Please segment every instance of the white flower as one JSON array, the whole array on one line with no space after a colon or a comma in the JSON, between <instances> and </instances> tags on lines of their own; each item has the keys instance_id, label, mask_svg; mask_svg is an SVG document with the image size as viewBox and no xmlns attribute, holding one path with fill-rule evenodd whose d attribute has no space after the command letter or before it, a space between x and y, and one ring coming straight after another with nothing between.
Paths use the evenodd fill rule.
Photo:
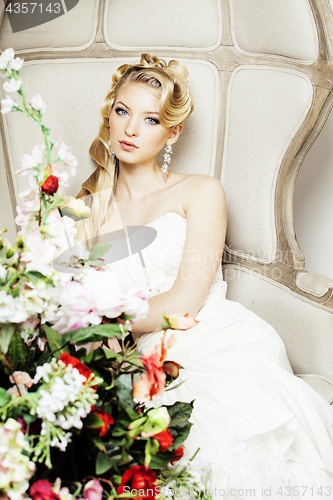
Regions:
<instances>
[{"instance_id":1,"label":"white flower","mask_svg":"<svg viewBox=\"0 0 333 500\"><path fill-rule=\"evenodd\" d=\"M12 500L19 500L23 498L25 493L29 486L28 480L32 477L35 471L36 467L34 463L30 461L28 456L22 452L30 453L30 447L27 441L25 441L21 426L16 420L9 418L4 424L0 424L0 489L5 498Z\"/></svg>"},{"instance_id":2,"label":"white flower","mask_svg":"<svg viewBox=\"0 0 333 500\"><path fill-rule=\"evenodd\" d=\"M39 145L35 145L32 151L32 155L24 154L21 160L21 167L16 168L15 174L20 174L25 175L30 172L33 171L34 167L46 167L46 160L44 154L45 147Z\"/></svg>"},{"instance_id":3,"label":"white flower","mask_svg":"<svg viewBox=\"0 0 333 500\"><path fill-rule=\"evenodd\" d=\"M21 88L22 84L22 80L20 79L17 80L13 78L11 78L10 81L8 81L4 82L3 87L6 92L16 92Z\"/></svg>"},{"instance_id":4,"label":"white flower","mask_svg":"<svg viewBox=\"0 0 333 500\"><path fill-rule=\"evenodd\" d=\"M24 309L24 305L21 296L15 298L10 295L6 294L6 292L2 290L0 293L0 323L19 323L28 319L29 313Z\"/></svg>"},{"instance_id":5,"label":"white flower","mask_svg":"<svg viewBox=\"0 0 333 500\"><path fill-rule=\"evenodd\" d=\"M34 288L36 289L29 290L25 290L23 294L23 302L25 307L27 311L34 314L43 312L44 308L44 302L42 298L40 297L40 293L38 289Z\"/></svg>"},{"instance_id":6,"label":"white flower","mask_svg":"<svg viewBox=\"0 0 333 500\"><path fill-rule=\"evenodd\" d=\"M37 366L36 375L35 373L34 382L37 383L42 377L45 382L49 382L49 378L48 374L52 373L52 368L50 364L49 363L45 363L41 366Z\"/></svg>"},{"instance_id":7,"label":"white flower","mask_svg":"<svg viewBox=\"0 0 333 500\"><path fill-rule=\"evenodd\" d=\"M63 215L67 215L76 221L86 218L90 216L91 211L90 207L86 206L82 199L77 199L73 197L69 196L64 196L64 204L60 208Z\"/></svg>"},{"instance_id":8,"label":"white flower","mask_svg":"<svg viewBox=\"0 0 333 500\"><path fill-rule=\"evenodd\" d=\"M11 69L18 71L21 69L23 64L24 60L18 57L16 57L16 58L10 61L8 65L8 68Z\"/></svg>"},{"instance_id":9,"label":"white flower","mask_svg":"<svg viewBox=\"0 0 333 500\"><path fill-rule=\"evenodd\" d=\"M7 49L1 54L0 58L3 63L6 63L6 65L14 59L15 54L14 49L10 48L8 49Z\"/></svg>"},{"instance_id":10,"label":"white flower","mask_svg":"<svg viewBox=\"0 0 333 500\"><path fill-rule=\"evenodd\" d=\"M72 435L71 433L66 433L65 435L61 436L61 440L60 440L57 438L56 438L50 442L50 446L59 448L60 450L64 452L65 451L68 444L69 443L71 442L71 439L70 439Z\"/></svg>"},{"instance_id":11,"label":"white flower","mask_svg":"<svg viewBox=\"0 0 333 500\"><path fill-rule=\"evenodd\" d=\"M74 427L80 430L83 426L82 419L86 417L98 398L95 389L85 384L87 379L85 376L80 374L79 371L70 364L67 366L61 361L52 360L50 364L47 364L47 370L48 386L42 385L39 391L41 398L40 398L36 412L39 417L43 419L41 435L46 435L48 430L46 421L52 423L52 425L64 430L68 430ZM62 437L53 439L50 445L58 447L64 451L67 445L66 437L71 435L67 434ZM39 379L43 374L45 365L37 368ZM48 373L51 368L52 373Z\"/></svg>"},{"instance_id":12,"label":"white flower","mask_svg":"<svg viewBox=\"0 0 333 500\"><path fill-rule=\"evenodd\" d=\"M37 94L39 95L34 96L30 99L30 103L33 109L34 109L41 112L41 114L44 114L46 106L46 105L43 101L41 95Z\"/></svg>"},{"instance_id":13,"label":"white flower","mask_svg":"<svg viewBox=\"0 0 333 500\"><path fill-rule=\"evenodd\" d=\"M119 316L124 311L123 304L123 291L119 283L117 275L112 271L95 271L83 278L82 283L85 288L90 291L92 297L95 305L94 309L101 316L105 316L109 318L114 318Z\"/></svg>"},{"instance_id":14,"label":"white flower","mask_svg":"<svg viewBox=\"0 0 333 500\"><path fill-rule=\"evenodd\" d=\"M1 102L1 113L4 114L8 113L13 109L16 104L14 100L11 97L7 96L6 99L2 99Z\"/></svg>"}]
</instances>

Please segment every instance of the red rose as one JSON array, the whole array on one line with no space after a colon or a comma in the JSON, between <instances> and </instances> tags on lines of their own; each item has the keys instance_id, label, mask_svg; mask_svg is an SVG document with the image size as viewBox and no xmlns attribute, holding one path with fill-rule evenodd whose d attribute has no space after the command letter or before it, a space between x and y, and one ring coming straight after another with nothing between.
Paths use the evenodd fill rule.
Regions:
<instances>
[{"instance_id":1,"label":"red rose","mask_svg":"<svg viewBox=\"0 0 333 500\"><path fill-rule=\"evenodd\" d=\"M59 359L64 362L66 366L71 365L78 370L81 375L85 376L87 380L92 373L92 372L87 366L83 364L76 358L71 356L66 353L63 353L60 357Z\"/></svg>"},{"instance_id":2,"label":"red rose","mask_svg":"<svg viewBox=\"0 0 333 500\"><path fill-rule=\"evenodd\" d=\"M114 420L112 416L108 414L103 410L98 408L93 408L92 413L96 414L103 422L103 424L99 427L94 427L94 430L100 430L99 435L103 437L106 433L109 427L110 424L111 426L114 422Z\"/></svg>"},{"instance_id":3,"label":"red rose","mask_svg":"<svg viewBox=\"0 0 333 500\"><path fill-rule=\"evenodd\" d=\"M52 490L52 486L50 482L46 480L39 480L31 486L30 491L30 497L34 500L61 500L59 496Z\"/></svg>"},{"instance_id":4,"label":"red rose","mask_svg":"<svg viewBox=\"0 0 333 500\"><path fill-rule=\"evenodd\" d=\"M52 195L56 193L58 189L59 185L59 181L57 177L53 175L50 175L44 182L42 186L42 191L46 192L48 194Z\"/></svg>"},{"instance_id":5,"label":"red rose","mask_svg":"<svg viewBox=\"0 0 333 500\"><path fill-rule=\"evenodd\" d=\"M177 363L173 361L165 361L163 364L163 371L173 379L176 379L179 375L179 371L180 365Z\"/></svg>"},{"instance_id":6,"label":"red rose","mask_svg":"<svg viewBox=\"0 0 333 500\"><path fill-rule=\"evenodd\" d=\"M173 456L174 458L169 462L172 464L180 459L184 454L184 447L185 446L181 445L173 452Z\"/></svg>"},{"instance_id":7,"label":"red rose","mask_svg":"<svg viewBox=\"0 0 333 500\"><path fill-rule=\"evenodd\" d=\"M159 494L159 488L154 485L157 479L155 473L150 469L140 465L136 465L131 467L130 469L126 470L122 478L121 485L118 486L117 491L118 494L122 494L129 493L133 495L138 495L134 498L138 499L154 500L155 496Z\"/></svg>"},{"instance_id":8,"label":"red rose","mask_svg":"<svg viewBox=\"0 0 333 500\"><path fill-rule=\"evenodd\" d=\"M173 440L173 438L168 428L167 430L162 431L159 433L154 435L153 438L157 440L159 442L160 446L159 448L159 452L163 452L167 450L172 444Z\"/></svg>"}]
</instances>

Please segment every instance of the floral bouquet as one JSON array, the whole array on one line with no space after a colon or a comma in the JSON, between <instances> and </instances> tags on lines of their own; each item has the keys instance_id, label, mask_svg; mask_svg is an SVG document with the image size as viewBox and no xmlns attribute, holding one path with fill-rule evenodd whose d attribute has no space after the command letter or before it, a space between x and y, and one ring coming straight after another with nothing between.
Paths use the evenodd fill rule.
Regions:
<instances>
[{"instance_id":1,"label":"floral bouquet","mask_svg":"<svg viewBox=\"0 0 333 500\"><path fill-rule=\"evenodd\" d=\"M70 174L75 175L77 162L66 143L50 140L50 129L43 122L45 104L39 94L28 99L23 89L20 74L23 60L15 56L13 49L6 49L0 57L0 66L6 92L19 94L20 103L8 96L1 101L1 112L20 111L40 126L44 139L44 144L34 146L31 155L25 154L15 174L28 176L28 187L20 193L22 207L17 207L16 224L21 226L13 246L4 236L5 228L0 234L0 499L67 500L77 499L96 500L116 498L168 498L176 496L170 487L182 487L185 497L210 497L191 461L184 466L176 465L184 451L183 444L192 426L189 420L194 403L177 402L173 405L150 409L146 403L173 387L182 367L167 358L167 350L175 341L174 334L166 340L166 329L186 329L196 325L196 320L183 314L163 318L160 330L164 330L161 343L141 356L126 338L134 321L147 316L148 302L139 289L122 289L115 274L110 271L102 259L111 244L98 244L86 252L76 245L71 264L76 268L74 272L58 272L53 265L55 259L75 242L75 221L89 217L90 209L80 200L59 195ZM119 338L121 352L114 352L106 346L109 338ZM101 346L89 353L83 344L99 342Z\"/></svg>"}]
</instances>

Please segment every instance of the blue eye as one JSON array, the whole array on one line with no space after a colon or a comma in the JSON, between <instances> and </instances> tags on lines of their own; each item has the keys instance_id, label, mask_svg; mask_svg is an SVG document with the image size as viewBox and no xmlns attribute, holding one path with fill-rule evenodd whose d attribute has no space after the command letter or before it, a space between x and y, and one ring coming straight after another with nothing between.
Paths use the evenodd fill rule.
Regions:
<instances>
[{"instance_id":1,"label":"blue eye","mask_svg":"<svg viewBox=\"0 0 333 500\"><path fill-rule=\"evenodd\" d=\"M156 124L160 124L159 120L149 117L147 117L148 124L149 123L154 125Z\"/></svg>"},{"instance_id":2,"label":"blue eye","mask_svg":"<svg viewBox=\"0 0 333 500\"><path fill-rule=\"evenodd\" d=\"M129 113L124 109L122 108L116 108L116 110L115 110L117 114L124 116Z\"/></svg>"}]
</instances>

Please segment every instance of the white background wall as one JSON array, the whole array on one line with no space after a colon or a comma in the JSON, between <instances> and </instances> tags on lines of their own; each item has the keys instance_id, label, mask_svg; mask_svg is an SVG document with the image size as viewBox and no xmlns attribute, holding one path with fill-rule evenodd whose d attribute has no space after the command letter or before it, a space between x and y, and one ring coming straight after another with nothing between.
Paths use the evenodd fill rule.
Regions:
<instances>
[{"instance_id":1,"label":"white background wall","mask_svg":"<svg viewBox=\"0 0 333 500\"><path fill-rule=\"evenodd\" d=\"M333 279L333 113L331 113L321 132L307 155L300 169L296 182L294 196L294 223L297 240L305 258L305 269L309 272L320 273Z\"/></svg>"},{"instance_id":2,"label":"white background wall","mask_svg":"<svg viewBox=\"0 0 333 500\"><path fill-rule=\"evenodd\" d=\"M332 111L320 134L307 155L300 169L296 182L294 197L294 224L297 239L305 258L305 269L309 272L320 273L333 279L333 114ZM331 5L333 9L333 0L330 0Z\"/></svg>"}]
</instances>

